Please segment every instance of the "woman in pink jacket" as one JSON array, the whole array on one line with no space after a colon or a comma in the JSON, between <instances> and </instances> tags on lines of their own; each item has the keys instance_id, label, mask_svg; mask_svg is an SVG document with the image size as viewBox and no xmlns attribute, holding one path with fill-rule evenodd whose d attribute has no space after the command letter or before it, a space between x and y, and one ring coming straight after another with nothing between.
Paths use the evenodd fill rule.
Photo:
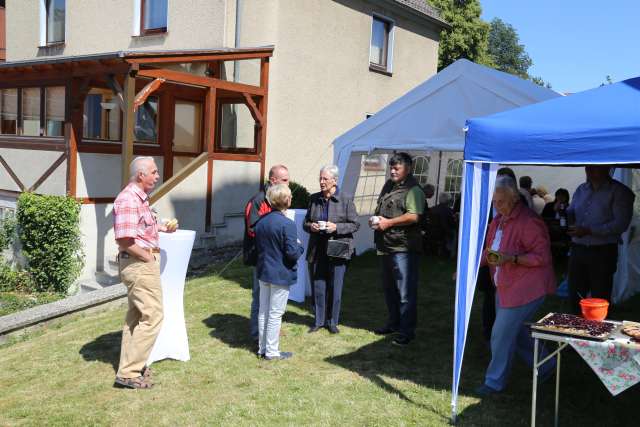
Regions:
<instances>
[{"instance_id":1,"label":"woman in pink jacket","mask_svg":"<svg viewBox=\"0 0 640 427\"><path fill-rule=\"evenodd\" d=\"M520 202L515 182L510 176L498 176L492 203L496 213L489 227L482 259L482 265L489 265L493 283L496 287L496 317L491 336L491 361L486 372L484 384L475 391L482 396L502 391L505 388L514 353L522 357L530 366L533 362L533 343L528 330L524 323L532 318L543 303L545 296L555 291L555 279L550 248L550 242L546 225L536 213ZM543 365L541 372L544 380L551 374L555 364L555 359Z\"/></svg>"}]
</instances>

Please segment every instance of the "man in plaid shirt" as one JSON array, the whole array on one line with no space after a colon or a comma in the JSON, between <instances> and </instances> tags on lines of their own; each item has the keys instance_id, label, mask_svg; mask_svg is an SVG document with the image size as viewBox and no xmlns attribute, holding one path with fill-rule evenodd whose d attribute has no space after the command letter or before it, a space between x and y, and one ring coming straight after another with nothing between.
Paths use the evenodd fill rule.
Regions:
<instances>
[{"instance_id":1,"label":"man in plaid shirt","mask_svg":"<svg viewBox=\"0 0 640 427\"><path fill-rule=\"evenodd\" d=\"M113 211L115 238L119 248L118 260L121 279L128 289L128 309L123 330L119 368L115 380L116 386L140 389L152 388L151 370L145 365L161 327L163 317L162 294L160 279L160 256L158 231L173 232L177 226L158 225L149 205L148 196L159 179L158 169L152 157L137 157L130 164L130 182L115 199Z\"/></svg>"}]
</instances>

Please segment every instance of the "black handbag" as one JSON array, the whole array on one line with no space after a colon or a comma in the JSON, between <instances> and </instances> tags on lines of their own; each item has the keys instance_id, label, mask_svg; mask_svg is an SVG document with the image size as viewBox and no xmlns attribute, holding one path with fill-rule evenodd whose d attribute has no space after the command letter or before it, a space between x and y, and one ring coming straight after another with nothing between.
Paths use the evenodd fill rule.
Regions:
<instances>
[{"instance_id":1,"label":"black handbag","mask_svg":"<svg viewBox=\"0 0 640 427\"><path fill-rule=\"evenodd\" d=\"M344 242L345 241L335 240L332 239L327 241L327 256L333 258L337 258L349 260L351 257L350 243Z\"/></svg>"}]
</instances>

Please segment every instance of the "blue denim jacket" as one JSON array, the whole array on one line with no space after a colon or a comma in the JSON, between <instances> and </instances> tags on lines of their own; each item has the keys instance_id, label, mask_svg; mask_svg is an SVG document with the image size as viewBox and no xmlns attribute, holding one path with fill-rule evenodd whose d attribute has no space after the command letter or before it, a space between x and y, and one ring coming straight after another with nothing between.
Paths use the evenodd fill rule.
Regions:
<instances>
[{"instance_id":1,"label":"blue denim jacket","mask_svg":"<svg viewBox=\"0 0 640 427\"><path fill-rule=\"evenodd\" d=\"M298 241L296 225L279 211L274 211L260 218L255 227L255 240L257 252L257 277L261 281L283 286L289 286L295 284L297 280L297 261L304 251L303 247Z\"/></svg>"}]
</instances>

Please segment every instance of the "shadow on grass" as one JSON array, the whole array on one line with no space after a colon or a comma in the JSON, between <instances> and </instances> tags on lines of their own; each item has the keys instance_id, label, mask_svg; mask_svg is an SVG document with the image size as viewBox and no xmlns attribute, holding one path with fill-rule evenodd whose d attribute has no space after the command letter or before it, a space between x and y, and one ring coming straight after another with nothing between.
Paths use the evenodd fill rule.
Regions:
<instances>
[{"instance_id":1,"label":"shadow on grass","mask_svg":"<svg viewBox=\"0 0 640 427\"><path fill-rule=\"evenodd\" d=\"M230 313L219 314L217 313L203 320L204 324L211 329L210 336L221 341L230 347L244 349L252 353L256 352L256 344L249 334L249 318L241 315ZM308 316L302 316L292 312L286 312L283 317L283 322L290 323L301 324L310 326L314 320Z\"/></svg>"},{"instance_id":2,"label":"shadow on grass","mask_svg":"<svg viewBox=\"0 0 640 427\"><path fill-rule=\"evenodd\" d=\"M210 336L219 340L233 348L240 348L245 349L250 352L255 352L255 344L249 333L249 320L247 317L231 313L216 313L202 321L209 329L211 327Z\"/></svg>"},{"instance_id":3,"label":"shadow on grass","mask_svg":"<svg viewBox=\"0 0 640 427\"><path fill-rule=\"evenodd\" d=\"M94 340L84 345L79 352L86 361L98 361L109 364L111 364L115 374L117 372L119 363L121 342L122 338L122 331L115 332L111 332L100 336Z\"/></svg>"},{"instance_id":4,"label":"shadow on grass","mask_svg":"<svg viewBox=\"0 0 640 427\"><path fill-rule=\"evenodd\" d=\"M391 345L389 337L373 342L368 340L359 348L347 354L328 357L325 361L355 373L387 393L418 407L428 407L431 403L417 394L397 385L394 381L410 381L422 387L449 393L451 387L455 285L451 278L454 268L453 261L424 256L421 261L418 301L418 319L417 338L406 348L397 348ZM489 350L482 336L481 318L482 294L475 298L470 321L460 384L459 425L499 425L520 426L529 425L531 410L531 370L519 361L515 361L507 389L500 395L474 402L468 401L469 392L482 383L489 360ZM560 403L560 425L637 425L637 386L614 398L607 391L585 362L573 350L565 350L563 354ZM370 331L386 323L387 313L380 282L380 266L375 254L368 253L354 259L347 270L342 301L341 326ZM211 335L233 346L246 348L252 352L252 343L248 336L249 320L245 317L234 315L215 315L204 322L213 329ZM538 395L538 425L551 425L553 421L554 393L554 381L541 386ZM611 318L640 320L640 294L623 304L612 308ZM250 269L239 265L230 267L223 275L226 280L236 281L244 288L250 289ZM288 311L283 321L310 326L313 322L312 307L309 299L304 304L293 304L309 314L304 315ZM566 311L567 302L553 296L548 298L535 319L551 311ZM432 411L448 422L448 416L433 403Z\"/></svg>"},{"instance_id":5,"label":"shadow on grass","mask_svg":"<svg viewBox=\"0 0 640 427\"><path fill-rule=\"evenodd\" d=\"M351 353L326 358L325 361L358 374L386 392L393 395L406 402L439 415L443 422L447 422L449 418L442 416L436 405L432 405L427 401L416 399L394 386L388 379L403 381L407 380L436 390L446 390L449 385L442 375L443 367L435 363L430 363L431 356L430 352L426 351L427 344L412 343L411 347L399 348L391 344L392 337L386 337L366 345Z\"/></svg>"}]
</instances>

